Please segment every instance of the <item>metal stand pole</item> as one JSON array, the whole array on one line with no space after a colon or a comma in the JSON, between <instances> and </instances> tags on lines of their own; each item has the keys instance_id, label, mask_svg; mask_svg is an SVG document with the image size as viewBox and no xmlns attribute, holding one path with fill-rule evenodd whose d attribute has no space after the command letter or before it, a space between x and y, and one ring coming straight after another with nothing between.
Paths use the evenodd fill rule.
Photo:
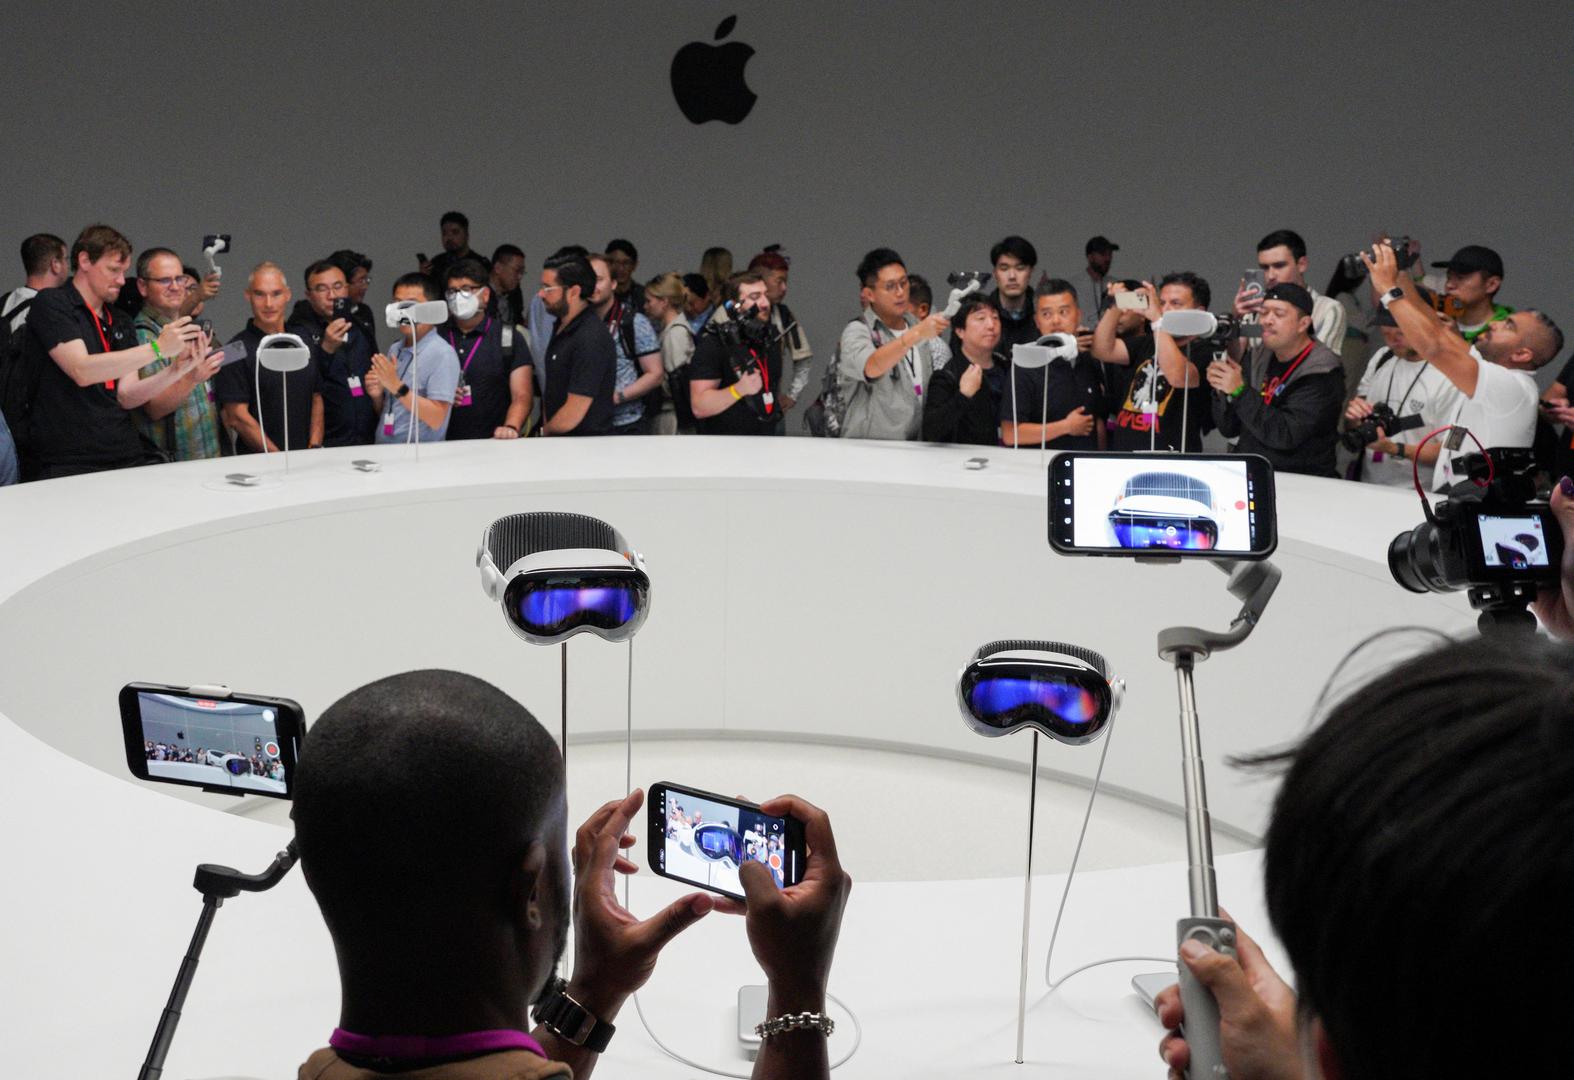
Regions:
<instances>
[{"instance_id":1,"label":"metal stand pole","mask_svg":"<svg viewBox=\"0 0 1574 1080\"><path fill-rule=\"evenodd\" d=\"M1029 964L1029 948L1031 913L1032 871L1036 809L1037 775L1039 747L1039 733L1035 729L1032 733L1032 745L1030 771L1030 789L1026 865L1024 883L1023 917L1016 1053L1015 1062L1020 1065L1024 1062L1025 1020Z\"/></svg>"},{"instance_id":2,"label":"metal stand pole","mask_svg":"<svg viewBox=\"0 0 1574 1080\"><path fill-rule=\"evenodd\" d=\"M561 751L564 763L566 785L568 735L568 643L565 639L561 644Z\"/></svg>"}]
</instances>

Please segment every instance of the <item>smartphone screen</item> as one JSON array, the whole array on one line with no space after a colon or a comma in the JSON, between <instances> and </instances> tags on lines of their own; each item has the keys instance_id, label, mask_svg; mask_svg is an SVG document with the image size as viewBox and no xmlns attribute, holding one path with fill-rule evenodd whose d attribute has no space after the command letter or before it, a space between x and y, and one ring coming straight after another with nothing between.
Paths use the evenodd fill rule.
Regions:
<instances>
[{"instance_id":1,"label":"smartphone screen","mask_svg":"<svg viewBox=\"0 0 1574 1080\"><path fill-rule=\"evenodd\" d=\"M1272 469L1266 459L1256 455L1182 455L1171 453L1060 453L1051 465L1049 538L1053 548L1066 554L1178 556L1259 559L1276 549L1276 511Z\"/></svg>"},{"instance_id":2,"label":"smartphone screen","mask_svg":"<svg viewBox=\"0 0 1574 1080\"><path fill-rule=\"evenodd\" d=\"M293 771L304 726L303 712L295 701L232 694L228 697L205 696L177 687L134 683L121 690L120 702L128 765L137 778L201 787L212 791L289 798Z\"/></svg>"},{"instance_id":3,"label":"smartphone screen","mask_svg":"<svg viewBox=\"0 0 1574 1080\"><path fill-rule=\"evenodd\" d=\"M735 898L744 899L739 870L745 859L764 863L779 889L802 881L806 856L801 823L790 818L765 815L754 805L714 794L666 783L652 785L649 803L649 864L661 875Z\"/></svg>"}]
</instances>

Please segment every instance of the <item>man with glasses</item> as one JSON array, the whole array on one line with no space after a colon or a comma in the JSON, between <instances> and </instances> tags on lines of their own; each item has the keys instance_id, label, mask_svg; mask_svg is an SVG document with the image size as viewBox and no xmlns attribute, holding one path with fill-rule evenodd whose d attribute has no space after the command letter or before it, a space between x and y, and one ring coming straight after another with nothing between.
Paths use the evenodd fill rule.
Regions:
<instances>
[{"instance_id":1,"label":"man with glasses","mask_svg":"<svg viewBox=\"0 0 1574 1080\"><path fill-rule=\"evenodd\" d=\"M612 278L615 296L618 303L635 312L644 312L644 289L633 277L638 264L638 251L630 240L619 238L608 242L605 249L609 271Z\"/></svg>"},{"instance_id":2,"label":"man with glasses","mask_svg":"<svg viewBox=\"0 0 1574 1080\"><path fill-rule=\"evenodd\" d=\"M199 460L217 457L221 453L218 420L209 381L216 373L223 353L216 353L187 368L184 374L165 383L162 389L132 414L141 432L173 461ZM137 287L143 305L132 323L138 345L158 340L165 327L181 315L193 288L178 255L168 248L154 247L143 251L137 261ZM172 357L158 357L137 372L139 379L150 379L172 363Z\"/></svg>"},{"instance_id":3,"label":"man with glasses","mask_svg":"<svg viewBox=\"0 0 1574 1080\"><path fill-rule=\"evenodd\" d=\"M462 260L447 273L446 298L452 321L440 332L459 358L461 372L446 437L449 441L467 439L514 439L523 433L533 402L533 360L528 344L511 323L488 311L492 296L486 268L477 260Z\"/></svg>"},{"instance_id":4,"label":"man with glasses","mask_svg":"<svg viewBox=\"0 0 1574 1080\"><path fill-rule=\"evenodd\" d=\"M445 439L460 382L460 364L453 349L433 325L403 323L398 330L402 338L386 354L378 353L371 358L371 370L366 389L381 414L374 435L377 443L431 442ZM436 284L422 273L414 272L401 275L394 284L391 300L420 303L441 299Z\"/></svg>"},{"instance_id":5,"label":"man with glasses","mask_svg":"<svg viewBox=\"0 0 1574 1080\"><path fill-rule=\"evenodd\" d=\"M355 326L364 331L369 340L376 341L377 318L365 299L372 282L372 260L364 254L350 249L341 249L327 257L345 273L347 284L347 294L351 302L350 317Z\"/></svg>"},{"instance_id":6,"label":"man with glasses","mask_svg":"<svg viewBox=\"0 0 1574 1080\"><path fill-rule=\"evenodd\" d=\"M597 285L596 273L583 255L567 254L549 258L543 267L538 295L554 321L554 329L543 355L543 435L602 435L611 433L617 358L611 332L589 305Z\"/></svg>"},{"instance_id":7,"label":"man with glasses","mask_svg":"<svg viewBox=\"0 0 1574 1080\"><path fill-rule=\"evenodd\" d=\"M845 327L837 347L836 365L845 411L841 436L849 438L916 440L920 433L924 392L931 372L944 366L952 354L941 337L950 324L943 314L933 313L920 321L909 312L909 277L900 255L887 247L868 252L857 268L863 314Z\"/></svg>"},{"instance_id":8,"label":"man with glasses","mask_svg":"<svg viewBox=\"0 0 1574 1080\"><path fill-rule=\"evenodd\" d=\"M299 324L305 342L312 348L320 377L324 411L324 446L362 445L372 443L378 414L365 385L376 345L362 329L356 327L349 316L335 312L335 302L340 301L341 312L349 306L348 282L344 273L334 262L324 259L312 263L305 271L306 300L296 304L289 321Z\"/></svg>"}]
</instances>

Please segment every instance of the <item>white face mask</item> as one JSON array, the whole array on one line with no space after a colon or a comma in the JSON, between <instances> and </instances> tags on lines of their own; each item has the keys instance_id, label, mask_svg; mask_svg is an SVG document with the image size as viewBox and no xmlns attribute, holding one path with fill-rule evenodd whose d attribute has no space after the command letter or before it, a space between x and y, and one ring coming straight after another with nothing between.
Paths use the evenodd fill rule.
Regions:
<instances>
[{"instance_id":1,"label":"white face mask","mask_svg":"<svg viewBox=\"0 0 1574 1080\"><path fill-rule=\"evenodd\" d=\"M480 311L480 302L478 294L462 290L455 293L448 301L449 310L457 320L467 320L474 317Z\"/></svg>"}]
</instances>

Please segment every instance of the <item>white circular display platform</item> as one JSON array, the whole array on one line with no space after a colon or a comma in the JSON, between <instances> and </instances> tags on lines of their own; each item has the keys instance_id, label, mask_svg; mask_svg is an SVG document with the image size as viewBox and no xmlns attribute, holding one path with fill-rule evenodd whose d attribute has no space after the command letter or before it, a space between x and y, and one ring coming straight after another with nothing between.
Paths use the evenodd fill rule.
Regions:
<instances>
[{"instance_id":1,"label":"white circular display platform","mask_svg":"<svg viewBox=\"0 0 1574 1080\"><path fill-rule=\"evenodd\" d=\"M863 1018L864 1046L839 1077L950 1076L1007 1067L1012 1051L1021 890L1007 855L1024 837L1026 738L979 739L957 717L954 678L976 645L1001 637L1050 637L1100 650L1129 685L1104 780L1126 814L1178 821L1180 759L1174 673L1155 656L1157 631L1180 623L1223 628L1238 608L1212 567L1060 557L1047 546L1044 477L1035 451L775 439L645 438L438 445L359 448L292 455L290 475L261 489L216 491L233 460L176 465L0 489L0 796L16 883L0 893L5 1006L26 1036L0 1050L5 1075L71 1076L132 1069L141 1059L201 901L189 883L198 861L258 870L289 837L278 807L239 815L235 800L133 782L126 776L115 694L129 680L215 684L299 699L310 720L350 688L418 666L458 668L496 682L558 731L558 652L522 644L480 590L473 555L484 525L525 509L582 511L613 523L649 560L652 612L635 645L636 781L712 782L729 754L756 787L773 775L819 804L870 859L849 906L831 988ZM1227 767L1224 758L1295 739L1330 671L1352 646L1383 627L1414 622L1459 632L1474 624L1461 597L1411 596L1392 583L1385 562L1388 540L1421 519L1413 493L1292 476L1279 478L1281 586L1252 640L1199 666L1196 676L1212 808L1222 850L1247 846L1264 825L1274 784ZM337 1020L332 946L297 872L272 894L235 900L220 911L165 1075L289 1075ZM1101 856L1097 810L1086 865L1073 890L1056 970L1108 955L1172 953L1175 919L1185 913L1184 848L1133 847L1134 859ZM1124 985L1139 964L1082 975L1031 1015L1028 1058L1047 1076L1149 1076L1159 1029ZM737 984L758 979L738 921L714 916L673 944L643 1000L664 1038L691 1056L747 1072L730 1033ZM625 649L582 636L570 644L571 791L577 804L622 793L622 755L602 750L624 730ZM1066 792L1041 802L1040 844L1059 873L1100 748L1045 744L1040 765ZM603 1068L611 1075L691 1076L652 1046L629 1009ZM1220 858L1221 895L1244 924L1264 930L1254 852ZM1041 960L1059 888L1050 874L1035 887L1035 946ZM673 883L646 880L634 892L637 911L678 894ZM383 463L377 474L352 468L363 457ZM991 837L970 845L967 819ZM948 766L978 783L939 779Z\"/></svg>"}]
</instances>

